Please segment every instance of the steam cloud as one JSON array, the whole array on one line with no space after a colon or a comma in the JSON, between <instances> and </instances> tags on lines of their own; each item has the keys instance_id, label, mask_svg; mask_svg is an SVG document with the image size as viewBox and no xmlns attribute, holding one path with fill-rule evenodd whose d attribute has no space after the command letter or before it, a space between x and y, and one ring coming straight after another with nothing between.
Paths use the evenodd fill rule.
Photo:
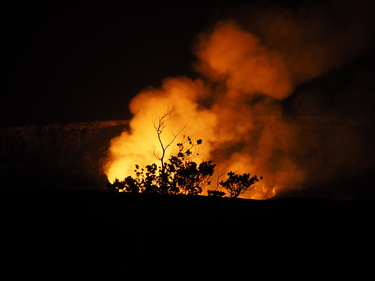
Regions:
<instances>
[{"instance_id":1,"label":"steam cloud","mask_svg":"<svg viewBox=\"0 0 375 281\"><path fill-rule=\"evenodd\" d=\"M307 5L293 10L278 6L261 7L253 6L233 12L230 18L217 23L212 30L201 34L197 40L194 50L197 60L193 65L202 78L192 79L186 77L168 78L164 80L161 89L147 88L140 93L130 102L130 110L134 116L130 122L130 130L113 139L104 169L110 181L133 174L135 163L141 166L156 162L154 154L158 149L156 134L152 121L163 115L168 108L173 106L175 110L162 136L166 143L182 128L186 126L182 133L204 141L199 152L202 160L214 159L218 173L232 170L238 173L249 172L265 178L253 190L243 195L247 198L261 199L329 181L343 172L356 175L373 165L372 157L363 158L369 145L362 131L349 127L323 130L305 128L312 119L286 117L285 99L289 99L289 116L347 114L345 103L336 102L337 106L333 110L324 103L323 95L317 90L296 90L299 86L342 66L365 50L372 41L374 33L373 8L370 1L360 1L350 5L339 1L332 1L327 4ZM352 100L354 90L345 95L332 95L337 100ZM328 137L332 132L336 138ZM368 114L362 111L361 115Z\"/></svg>"}]
</instances>

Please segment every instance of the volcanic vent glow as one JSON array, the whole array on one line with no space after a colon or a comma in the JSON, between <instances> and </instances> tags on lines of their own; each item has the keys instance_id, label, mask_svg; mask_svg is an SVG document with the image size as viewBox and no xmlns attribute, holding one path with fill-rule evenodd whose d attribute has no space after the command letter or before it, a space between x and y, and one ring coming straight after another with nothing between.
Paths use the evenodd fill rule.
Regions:
<instances>
[{"instance_id":1,"label":"volcanic vent glow","mask_svg":"<svg viewBox=\"0 0 375 281\"><path fill-rule=\"evenodd\" d=\"M198 59L194 65L197 72L201 75L201 79L191 79L186 77L166 78L159 89L147 89L138 94L130 103L130 110L134 116L130 122L130 130L113 139L104 168L110 182L117 178L122 179L126 176L134 174L134 164L142 166L156 162L154 152L159 146L152 120L163 115L168 107L173 105L175 109L163 135L166 142L185 126L183 134L189 135L192 139L204 139L199 152L202 160L213 160L217 165L217 172L224 173L231 170L237 173L249 173L264 177L253 190L246 193L242 197L258 199L267 198L284 189L300 188L309 166L301 164L301 157L305 156L309 148L308 144L300 142L299 129L283 117L283 109L281 101L291 95L296 86L320 75L329 70L342 64L346 58L354 55L360 51L366 43L359 41L348 45L334 56L329 57L335 47L339 48L346 39L342 31L334 37L326 38L323 33L334 26L320 10L315 14L313 9L307 17L305 11L293 13L286 10L271 9L260 13L250 21L257 31L257 35L246 30L233 20L220 21L211 31L201 35L195 47L195 54ZM309 37L306 44L306 33ZM348 29L349 33L356 30Z\"/></svg>"},{"instance_id":2,"label":"volcanic vent glow","mask_svg":"<svg viewBox=\"0 0 375 281\"><path fill-rule=\"evenodd\" d=\"M210 159L220 151L221 156L219 166L226 170L233 170L239 173L251 172L261 175L265 178L262 188L274 188L275 184L269 174L270 166L275 148L287 142L290 134L275 134L271 128L273 122L267 121L257 125L251 116L262 114L280 115L281 111L274 99L285 97L291 92L291 85L287 69L280 54L261 45L255 36L242 30L234 22L221 22L211 34L204 37L198 46L197 52L200 62L197 68L207 79L192 80L185 77L166 79L161 89L143 91L131 101L130 108L134 116L130 123L131 130L112 141L110 152L111 160L107 166L107 174L110 181L133 174L135 164L144 165L155 162L154 149L158 145L152 121L155 116L161 116L169 105L173 104L176 109L165 133L177 132L186 125L184 132L194 139L202 138L204 141L199 154L204 159ZM288 169L281 169L276 172L286 179L285 172L301 173L290 162ZM213 82L221 83L225 86L217 90L207 86ZM166 140L172 135L165 135Z\"/></svg>"}]
</instances>

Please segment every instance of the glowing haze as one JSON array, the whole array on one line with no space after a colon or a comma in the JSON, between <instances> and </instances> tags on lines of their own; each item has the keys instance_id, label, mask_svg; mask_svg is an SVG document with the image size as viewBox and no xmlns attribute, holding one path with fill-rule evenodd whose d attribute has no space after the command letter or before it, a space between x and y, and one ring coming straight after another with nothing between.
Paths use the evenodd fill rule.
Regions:
<instances>
[{"instance_id":1,"label":"glowing haze","mask_svg":"<svg viewBox=\"0 0 375 281\"><path fill-rule=\"evenodd\" d=\"M218 22L211 31L201 34L197 40L194 50L197 60L194 64L195 70L201 75L199 79L191 79L187 77L166 78L160 88L147 88L134 97L130 104L130 110L134 116L130 121L130 129L112 140L104 170L111 182L116 178L122 179L126 176L133 175L135 163L141 166L157 162L155 155L160 149L153 123L171 107L175 109L162 135L162 139L167 143L183 128L180 136L187 135L195 139L203 139L203 143L199 148L200 160L212 160L217 164L216 171L220 175L231 170L237 173L249 173L264 177L253 190L246 193L242 197L258 199L268 198L283 190L301 188L309 168L301 163L301 159L312 146L301 142L299 127L285 118L281 101L292 94L296 86L340 66L348 59L360 52L367 45L367 39L373 30L360 29L366 36L356 34L362 23L350 18L351 25L338 25L332 17L320 7L315 9L292 11L278 7L265 9L253 9L248 13L249 17L245 17L242 11L236 15L238 20L229 19ZM339 23L346 22L348 14L341 11ZM168 153L172 153L176 146L172 145ZM351 34L357 39L354 43L350 38ZM345 30L334 30L337 25ZM340 47L345 43L345 48Z\"/></svg>"}]
</instances>

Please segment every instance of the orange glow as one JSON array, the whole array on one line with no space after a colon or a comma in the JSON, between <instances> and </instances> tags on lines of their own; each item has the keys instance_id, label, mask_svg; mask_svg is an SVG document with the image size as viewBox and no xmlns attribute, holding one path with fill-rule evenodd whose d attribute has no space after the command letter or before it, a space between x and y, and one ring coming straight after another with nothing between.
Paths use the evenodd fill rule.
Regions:
<instances>
[{"instance_id":1,"label":"orange glow","mask_svg":"<svg viewBox=\"0 0 375 281\"><path fill-rule=\"evenodd\" d=\"M133 99L130 105L131 112L134 114L134 118L130 121L130 132L124 132L118 137L114 138L111 142L108 161L105 166L105 170L109 180L111 182L116 178L122 179L127 175L134 175L135 164L143 166L157 162L154 153L160 150L156 132L153 126L153 121L163 115L169 107L173 106L175 110L172 118L168 121L167 126L162 135L163 142L167 143L173 138L173 134L177 133L183 128L185 128L182 134L187 134L193 139L203 139L204 141L200 148L200 157L208 159L210 150L208 141L213 134L216 126L216 118L215 114L204 108L199 105L196 100L200 93L204 92L204 84L200 81L193 81L186 78L165 79L162 89L152 90L147 90L141 93ZM168 153L173 153L173 149L177 146L172 146Z\"/></svg>"},{"instance_id":2,"label":"orange glow","mask_svg":"<svg viewBox=\"0 0 375 281\"><path fill-rule=\"evenodd\" d=\"M200 43L197 47L197 55L201 62L197 66L198 70L209 77L214 80L219 80L226 79L226 84L228 88L228 93L230 97L258 93L269 95L277 99L281 99L286 97L292 92L292 87L288 70L281 56L278 52L269 50L260 44L260 40L252 34L242 30L233 22L220 22L211 35L203 37Z\"/></svg>"},{"instance_id":3,"label":"orange glow","mask_svg":"<svg viewBox=\"0 0 375 281\"><path fill-rule=\"evenodd\" d=\"M267 49L255 35L241 30L234 22L220 22L212 33L203 36L197 46L196 52L199 60L196 64L196 68L206 79L192 80L183 76L164 80L161 88L144 90L131 101L130 110L134 116L130 122L130 129L112 140L104 170L110 182L117 178L122 179L129 175L134 175L135 163L143 167L148 164L158 163L154 153L160 148L152 121L163 115L172 105L175 110L162 135L163 140L167 143L183 128L181 135L188 135L193 139L203 139L203 144L199 148L200 160L213 160L225 174L231 170L237 173L248 173L264 177L252 190L245 193L241 197L257 199L268 199L285 187L296 188L305 175L289 155L295 148L294 132L286 122L282 121L282 111L278 101L288 96L291 92L293 87L288 70L280 54ZM223 87L210 88L211 82L223 85ZM173 153L174 145L167 153ZM207 194L205 189L203 194Z\"/></svg>"}]
</instances>

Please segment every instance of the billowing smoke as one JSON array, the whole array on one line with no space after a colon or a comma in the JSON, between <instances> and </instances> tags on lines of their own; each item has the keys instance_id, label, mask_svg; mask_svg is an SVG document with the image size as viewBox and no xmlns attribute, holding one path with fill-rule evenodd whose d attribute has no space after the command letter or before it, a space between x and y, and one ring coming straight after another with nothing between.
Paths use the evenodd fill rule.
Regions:
<instances>
[{"instance_id":1,"label":"billowing smoke","mask_svg":"<svg viewBox=\"0 0 375 281\"><path fill-rule=\"evenodd\" d=\"M356 172L351 169L355 160L357 170L363 170L373 164L369 159L362 159L368 145L361 130L352 131L350 126L343 128L330 128L324 125L314 126L318 119L307 118L303 119L301 115L327 115L328 107L314 89L298 90L301 85L341 67L364 51L370 44L374 33L372 13L367 1L348 7L340 1L323 5L303 6L292 10L279 6L262 7L256 6L243 8L198 37L194 50L197 60L193 66L201 78L191 79L186 77L166 78L159 89L150 88L143 90L130 102L130 110L134 116L130 122L130 130L112 140L107 163L104 168L110 181L134 174L134 164L142 166L156 162L155 154L159 147L153 122L173 107L173 115L163 133L162 138L167 144L177 133L204 140L199 152L202 161L212 159L217 165L218 174L225 173L230 170L240 173L250 172L264 178L254 189L243 196L249 198L267 198L275 193L280 194L328 181L349 170L356 176ZM337 106L335 113L341 114L341 106ZM326 137L332 133L333 129L336 138Z\"/></svg>"},{"instance_id":2,"label":"billowing smoke","mask_svg":"<svg viewBox=\"0 0 375 281\"><path fill-rule=\"evenodd\" d=\"M305 5L296 7L292 10L284 7L275 5L267 7L258 6L240 10L234 14L243 27L257 35L268 48L281 52L290 72L293 83L297 85L322 75L343 65L365 50L373 40L375 31L373 15L375 4L368 0L346 1L332 0L334 1L304 1Z\"/></svg>"}]
</instances>

